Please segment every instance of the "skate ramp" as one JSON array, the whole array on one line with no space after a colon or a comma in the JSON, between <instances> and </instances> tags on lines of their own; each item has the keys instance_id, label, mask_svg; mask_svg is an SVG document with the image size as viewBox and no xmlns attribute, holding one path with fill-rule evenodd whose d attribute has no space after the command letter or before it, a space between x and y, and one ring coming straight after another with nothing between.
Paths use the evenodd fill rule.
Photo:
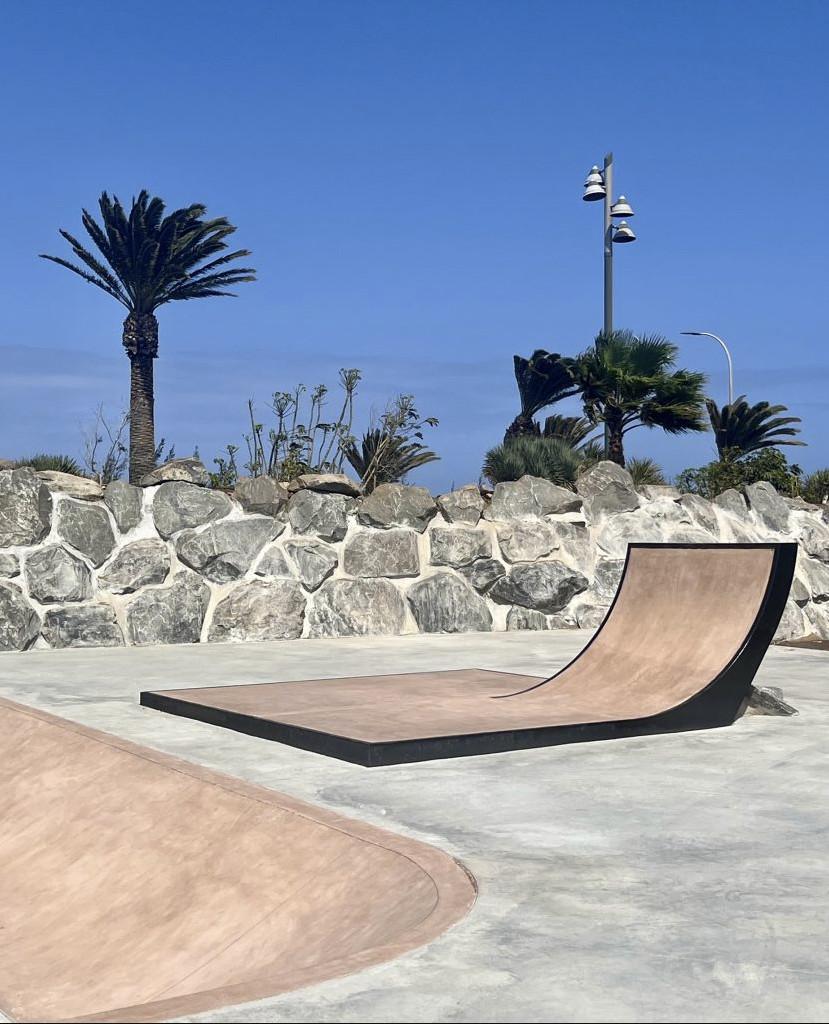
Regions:
<instances>
[{"instance_id":1,"label":"skate ramp","mask_svg":"<svg viewBox=\"0 0 829 1024\"><path fill-rule=\"evenodd\" d=\"M479 669L188 689L142 693L141 704L370 766L570 742L729 725L744 710L753 677L772 638L788 596L796 555L796 544L631 545L617 596L602 626L579 656L552 677L531 677Z\"/></svg>"},{"instance_id":2,"label":"skate ramp","mask_svg":"<svg viewBox=\"0 0 829 1024\"><path fill-rule=\"evenodd\" d=\"M436 849L33 710L0 699L0 920L0 1010L15 1021L138 1021L167 1019L275 994L387 960L433 939L467 912L474 899L474 882L454 860Z\"/></svg>"}]
</instances>

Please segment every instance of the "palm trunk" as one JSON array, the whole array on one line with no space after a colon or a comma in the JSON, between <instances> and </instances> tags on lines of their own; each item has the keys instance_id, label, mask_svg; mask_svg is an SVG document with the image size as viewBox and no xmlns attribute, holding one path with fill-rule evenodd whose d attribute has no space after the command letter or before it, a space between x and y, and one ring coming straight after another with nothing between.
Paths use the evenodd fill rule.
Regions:
<instances>
[{"instance_id":1,"label":"palm trunk","mask_svg":"<svg viewBox=\"0 0 829 1024\"><path fill-rule=\"evenodd\" d=\"M139 483L142 477L153 469L155 464L153 362L158 353L158 327L156 317L151 313L135 315L131 313L124 322L123 333L123 343L131 364L129 481L135 484Z\"/></svg>"},{"instance_id":2,"label":"palm trunk","mask_svg":"<svg viewBox=\"0 0 829 1024\"><path fill-rule=\"evenodd\" d=\"M514 419L505 432L504 443L506 443L513 437L533 435L540 436L540 427L531 416L521 413Z\"/></svg>"},{"instance_id":3,"label":"palm trunk","mask_svg":"<svg viewBox=\"0 0 829 1024\"><path fill-rule=\"evenodd\" d=\"M623 444L623 427L621 415L609 411L606 416L606 424L608 432L608 458L623 468L625 467L625 458Z\"/></svg>"}]
</instances>

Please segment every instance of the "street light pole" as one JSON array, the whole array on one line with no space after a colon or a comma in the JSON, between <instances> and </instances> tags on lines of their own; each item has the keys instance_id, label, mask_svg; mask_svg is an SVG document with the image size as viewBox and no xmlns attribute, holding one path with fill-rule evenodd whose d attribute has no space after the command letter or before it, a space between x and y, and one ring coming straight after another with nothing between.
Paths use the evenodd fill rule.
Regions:
<instances>
[{"instance_id":1,"label":"street light pole","mask_svg":"<svg viewBox=\"0 0 829 1024\"><path fill-rule=\"evenodd\" d=\"M728 404L732 406L734 396L733 373L733 364L731 354L726 344L722 338L710 332L700 331L684 331L679 333L684 335L709 337L719 343L725 353L728 366Z\"/></svg>"},{"instance_id":2,"label":"street light pole","mask_svg":"<svg viewBox=\"0 0 829 1024\"><path fill-rule=\"evenodd\" d=\"M613 202L613 155L612 151L604 156L603 173L605 191L604 204L604 321L603 332L608 338L613 330L613 222L611 216L611 209Z\"/></svg>"}]
</instances>

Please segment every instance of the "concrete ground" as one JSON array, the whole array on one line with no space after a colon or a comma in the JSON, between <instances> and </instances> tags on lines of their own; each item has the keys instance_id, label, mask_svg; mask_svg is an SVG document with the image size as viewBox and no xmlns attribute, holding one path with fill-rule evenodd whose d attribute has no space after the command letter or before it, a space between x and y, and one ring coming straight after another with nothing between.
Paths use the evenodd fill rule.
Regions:
<instances>
[{"instance_id":1,"label":"concrete ground","mask_svg":"<svg viewBox=\"0 0 829 1024\"><path fill-rule=\"evenodd\" d=\"M195 1021L542 1022L829 1021L829 653L773 648L756 682L779 687L801 713L797 718L746 717L729 729L553 748L388 768L366 769L138 707L139 689L476 666L536 674L556 669L584 645L588 633L553 632L393 638L358 638L240 645L34 652L0 655L0 691L4 696L433 843L464 861L478 880L481 895L470 916L432 944L388 964L276 998L186 1019Z\"/></svg>"}]
</instances>

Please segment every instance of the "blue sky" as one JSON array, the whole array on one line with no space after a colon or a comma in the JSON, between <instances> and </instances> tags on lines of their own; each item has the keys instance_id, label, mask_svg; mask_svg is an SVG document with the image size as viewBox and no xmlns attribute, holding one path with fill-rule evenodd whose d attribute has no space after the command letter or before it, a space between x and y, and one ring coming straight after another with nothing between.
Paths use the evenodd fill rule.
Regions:
<instances>
[{"instance_id":1,"label":"blue sky","mask_svg":"<svg viewBox=\"0 0 829 1024\"><path fill-rule=\"evenodd\" d=\"M238 225L237 242L253 250L259 281L239 288L239 298L175 304L160 311L161 358L157 361L157 430L185 453L197 445L206 461L244 433L247 397L265 407L271 391L322 381L334 385L340 365L362 368L361 421L398 391L414 392L422 412L441 420L429 437L442 459L413 478L436 489L477 479L482 458L517 410L511 355L542 347L574 354L588 344L601 324L601 210L579 200L586 170L610 148L615 152L617 188L633 202L638 243L616 250L616 324L681 340L683 364L709 372L711 395L725 401L725 359L713 342L679 338L684 327L715 331L733 347L737 392L786 404L803 419L808 448L792 451L805 468L829 464L826 436L829 381L826 301L829 242L825 208L828 5L822 2L594 2L305 0L298 2L36 2L6 8L2 38L4 154L0 174L4 210L0 331L0 457L80 448L80 429L101 401L113 416L128 400L128 364L120 345L120 306L36 254L62 251L57 227L80 231L80 210L107 189L127 199L144 186L174 205L197 200ZM631 452L653 456L671 473L712 457L711 435L672 438L642 429L631 437Z\"/></svg>"}]
</instances>

